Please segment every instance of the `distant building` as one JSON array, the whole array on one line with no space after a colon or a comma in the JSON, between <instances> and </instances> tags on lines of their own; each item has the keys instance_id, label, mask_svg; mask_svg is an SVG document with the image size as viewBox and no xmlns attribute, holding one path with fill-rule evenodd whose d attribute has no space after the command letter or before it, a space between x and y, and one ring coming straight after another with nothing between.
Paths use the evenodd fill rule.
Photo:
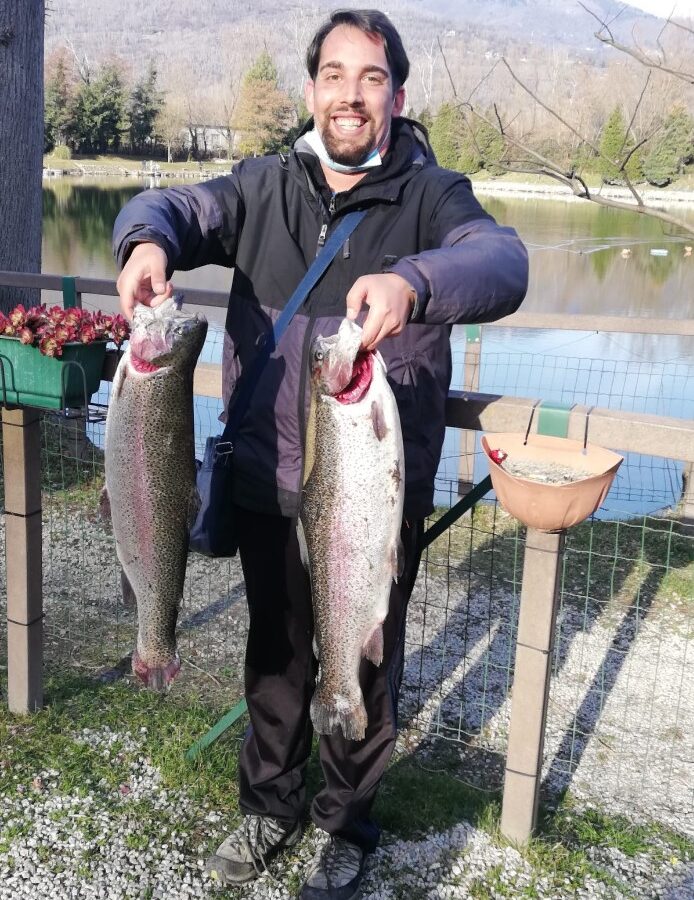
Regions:
<instances>
[{"instance_id":1,"label":"distant building","mask_svg":"<svg viewBox=\"0 0 694 900\"><path fill-rule=\"evenodd\" d=\"M189 128L183 128L180 132L180 142L185 151L190 151L196 138L198 153L229 157L229 139L233 136L233 150L238 149L239 139L239 134L222 125L209 125L197 124Z\"/></svg>"}]
</instances>

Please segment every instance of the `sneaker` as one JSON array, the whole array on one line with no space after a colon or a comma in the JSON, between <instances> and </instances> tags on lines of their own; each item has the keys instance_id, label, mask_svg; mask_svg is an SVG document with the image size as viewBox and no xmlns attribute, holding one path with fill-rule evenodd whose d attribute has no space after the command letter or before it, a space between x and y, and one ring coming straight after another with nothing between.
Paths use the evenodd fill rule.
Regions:
<instances>
[{"instance_id":1,"label":"sneaker","mask_svg":"<svg viewBox=\"0 0 694 900\"><path fill-rule=\"evenodd\" d=\"M233 883L242 883L253 879L265 871L268 861L283 849L293 846L298 842L301 836L301 823L285 824L273 818L253 815L247 815L239 827L227 837L207 862L205 871L220 884Z\"/></svg>"},{"instance_id":2,"label":"sneaker","mask_svg":"<svg viewBox=\"0 0 694 900\"><path fill-rule=\"evenodd\" d=\"M355 900L359 896L366 854L360 847L338 837L330 837L328 841L319 851L314 859L310 874L299 895L299 900Z\"/></svg>"}]
</instances>

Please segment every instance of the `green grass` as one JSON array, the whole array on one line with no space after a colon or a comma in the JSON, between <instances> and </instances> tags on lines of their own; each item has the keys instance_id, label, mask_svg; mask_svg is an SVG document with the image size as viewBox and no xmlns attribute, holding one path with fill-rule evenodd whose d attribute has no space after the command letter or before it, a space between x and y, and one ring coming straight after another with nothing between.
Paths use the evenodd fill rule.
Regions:
<instances>
[{"instance_id":1,"label":"green grass","mask_svg":"<svg viewBox=\"0 0 694 900\"><path fill-rule=\"evenodd\" d=\"M237 761L245 718L190 764L184 753L227 709L226 703L205 703L181 690L164 697L136 689L130 682L107 686L61 673L46 679L46 708L29 717L12 716L0 705L0 796L15 797L20 784L23 797L38 789L32 781L38 772L58 772L51 790L78 800L89 793L110 799L114 818L120 817L126 847L136 851L163 844L161 812L146 798L119 805L117 788L127 780L135 758L126 733L132 735L161 774L161 788L184 793L193 800L192 811L175 820L175 826L190 834L188 852L194 857L211 850L202 822L209 809L219 813L225 830L238 820ZM542 811L538 833L516 860L524 880L514 887L508 869L493 865L471 886L470 898L553 896L553 891L578 890L589 878L629 894L629 890L600 859L605 848L616 848L630 858L642 853L663 865L694 860L694 845L686 838L655 825L638 825L594 808L582 809L567 795L555 810ZM374 813L386 830L385 841L418 839L432 831L441 833L464 821L471 823L493 846L507 846L499 832L500 794L474 788L464 782L464 760L459 747L442 741L429 742L425 751L396 758L386 774ZM89 821L88 808L76 820L74 808L54 811L51 818L67 830L77 821L81 838L80 859L71 861L88 881L100 852L98 829ZM107 752L86 746L78 737L83 728L95 731L107 728L121 736ZM7 853L14 839L25 836L27 826L7 823L0 820L0 853ZM308 773L309 793L315 791L321 778L315 752ZM65 859L52 859L47 847L38 850L55 871L71 863ZM394 896L415 897L409 886L397 887L399 872L393 870ZM297 891L303 875L296 873L290 887Z\"/></svg>"},{"instance_id":2,"label":"green grass","mask_svg":"<svg viewBox=\"0 0 694 900\"><path fill-rule=\"evenodd\" d=\"M70 159L64 159L48 154L43 157L43 167L70 173L80 173L80 165L90 169L97 168L105 170L112 170L113 175L122 175L125 171L134 174L142 170L143 156L110 155L75 155ZM194 171L200 168L199 164L195 160L180 162L168 163L159 159L154 161L159 167L162 172L169 172L173 174ZM230 163L226 160L222 166L210 160L203 162L202 167L206 171L218 168L227 170Z\"/></svg>"}]
</instances>

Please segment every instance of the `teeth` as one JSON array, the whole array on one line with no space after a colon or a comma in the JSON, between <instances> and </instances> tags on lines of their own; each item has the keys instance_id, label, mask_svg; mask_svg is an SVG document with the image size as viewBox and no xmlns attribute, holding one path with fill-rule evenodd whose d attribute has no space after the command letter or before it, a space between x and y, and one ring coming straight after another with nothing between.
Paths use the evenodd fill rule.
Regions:
<instances>
[{"instance_id":1,"label":"teeth","mask_svg":"<svg viewBox=\"0 0 694 900\"><path fill-rule=\"evenodd\" d=\"M362 120L356 119L350 119L336 118L336 122L340 127L347 128L359 128L362 124Z\"/></svg>"}]
</instances>

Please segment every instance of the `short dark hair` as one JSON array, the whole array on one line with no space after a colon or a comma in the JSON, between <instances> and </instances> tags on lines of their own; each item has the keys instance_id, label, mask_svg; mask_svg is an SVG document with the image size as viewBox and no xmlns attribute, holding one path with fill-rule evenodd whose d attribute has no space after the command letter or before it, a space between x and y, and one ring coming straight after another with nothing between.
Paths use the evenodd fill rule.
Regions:
<instances>
[{"instance_id":1,"label":"short dark hair","mask_svg":"<svg viewBox=\"0 0 694 900\"><path fill-rule=\"evenodd\" d=\"M340 9L331 13L329 19L318 29L308 48L306 58L307 69L311 79L315 79L318 72L320 55L323 43L332 30L341 25L345 25L356 28L369 35L377 35L382 39L386 56L395 90L399 89L406 81L409 73L409 61L398 32L385 14L376 10Z\"/></svg>"}]
</instances>

